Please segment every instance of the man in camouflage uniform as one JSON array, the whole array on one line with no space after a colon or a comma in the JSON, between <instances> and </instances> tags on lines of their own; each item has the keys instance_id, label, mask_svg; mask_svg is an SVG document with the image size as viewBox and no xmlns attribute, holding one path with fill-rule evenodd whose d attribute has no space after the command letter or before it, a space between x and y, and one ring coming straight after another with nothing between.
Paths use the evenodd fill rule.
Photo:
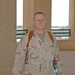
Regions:
<instances>
[{"instance_id":1,"label":"man in camouflage uniform","mask_svg":"<svg viewBox=\"0 0 75 75\"><path fill-rule=\"evenodd\" d=\"M13 75L55 75L54 71L53 62L54 59L57 60L58 75L61 75L61 66L60 61L59 50L56 39L55 38L53 34L51 35L53 35L54 43L52 41L50 38L50 37L47 32L46 28L47 24L46 26L46 21L45 14L41 12L38 12L34 14L33 20L34 24L34 28L33 32L34 32L29 44L28 49L28 62L29 63L25 64L25 60L26 56L25 55L27 51L27 47L28 37L29 33L25 34L19 43L15 54L15 59L13 69L12 68Z\"/></svg>"}]
</instances>

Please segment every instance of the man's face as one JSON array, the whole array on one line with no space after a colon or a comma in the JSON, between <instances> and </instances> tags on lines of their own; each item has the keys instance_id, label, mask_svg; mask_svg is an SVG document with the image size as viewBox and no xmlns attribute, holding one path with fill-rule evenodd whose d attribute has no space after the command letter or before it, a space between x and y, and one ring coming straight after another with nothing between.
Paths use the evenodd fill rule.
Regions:
<instances>
[{"instance_id":1,"label":"man's face","mask_svg":"<svg viewBox=\"0 0 75 75\"><path fill-rule=\"evenodd\" d=\"M45 16L42 14L36 14L33 21L34 23L34 28L40 30L42 30L46 28L46 23Z\"/></svg>"}]
</instances>

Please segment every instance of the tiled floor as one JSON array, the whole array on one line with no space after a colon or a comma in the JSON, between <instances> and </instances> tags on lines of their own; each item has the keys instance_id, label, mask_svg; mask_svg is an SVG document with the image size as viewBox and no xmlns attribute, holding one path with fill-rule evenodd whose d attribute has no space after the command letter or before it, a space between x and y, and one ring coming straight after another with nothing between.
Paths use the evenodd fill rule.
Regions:
<instances>
[{"instance_id":1,"label":"tiled floor","mask_svg":"<svg viewBox=\"0 0 75 75\"><path fill-rule=\"evenodd\" d=\"M63 74L61 75L75 75L75 51L60 51L60 55L63 63Z\"/></svg>"}]
</instances>

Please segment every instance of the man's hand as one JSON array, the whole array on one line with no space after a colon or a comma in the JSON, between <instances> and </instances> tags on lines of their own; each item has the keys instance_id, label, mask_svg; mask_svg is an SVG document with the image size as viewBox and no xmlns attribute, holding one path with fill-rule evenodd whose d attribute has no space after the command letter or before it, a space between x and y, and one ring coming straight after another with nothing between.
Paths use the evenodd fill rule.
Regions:
<instances>
[{"instance_id":1,"label":"man's hand","mask_svg":"<svg viewBox=\"0 0 75 75\"><path fill-rule=\"evenodd\" d=\"M61 72L58 72L58 75L61 75Z\"/></svg>"}]
</instances>

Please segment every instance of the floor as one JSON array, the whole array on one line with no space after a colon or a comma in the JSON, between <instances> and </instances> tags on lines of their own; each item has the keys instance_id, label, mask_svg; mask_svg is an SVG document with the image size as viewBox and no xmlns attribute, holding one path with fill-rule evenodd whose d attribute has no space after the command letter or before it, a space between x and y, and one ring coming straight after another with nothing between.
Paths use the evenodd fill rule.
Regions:
<instances>
[{"instance_id":1,"label":"floor","mask_svg":"<svg viewBox=\"0 0 75 75\"><path fill-rule=\"evenodd\" d=\"M63 63L63 68L62 66L63 71L62 69L63 74L61 75L75 75L75 51L60 51L60 53L61 59Z\"/></svg>"}]
</instances>

